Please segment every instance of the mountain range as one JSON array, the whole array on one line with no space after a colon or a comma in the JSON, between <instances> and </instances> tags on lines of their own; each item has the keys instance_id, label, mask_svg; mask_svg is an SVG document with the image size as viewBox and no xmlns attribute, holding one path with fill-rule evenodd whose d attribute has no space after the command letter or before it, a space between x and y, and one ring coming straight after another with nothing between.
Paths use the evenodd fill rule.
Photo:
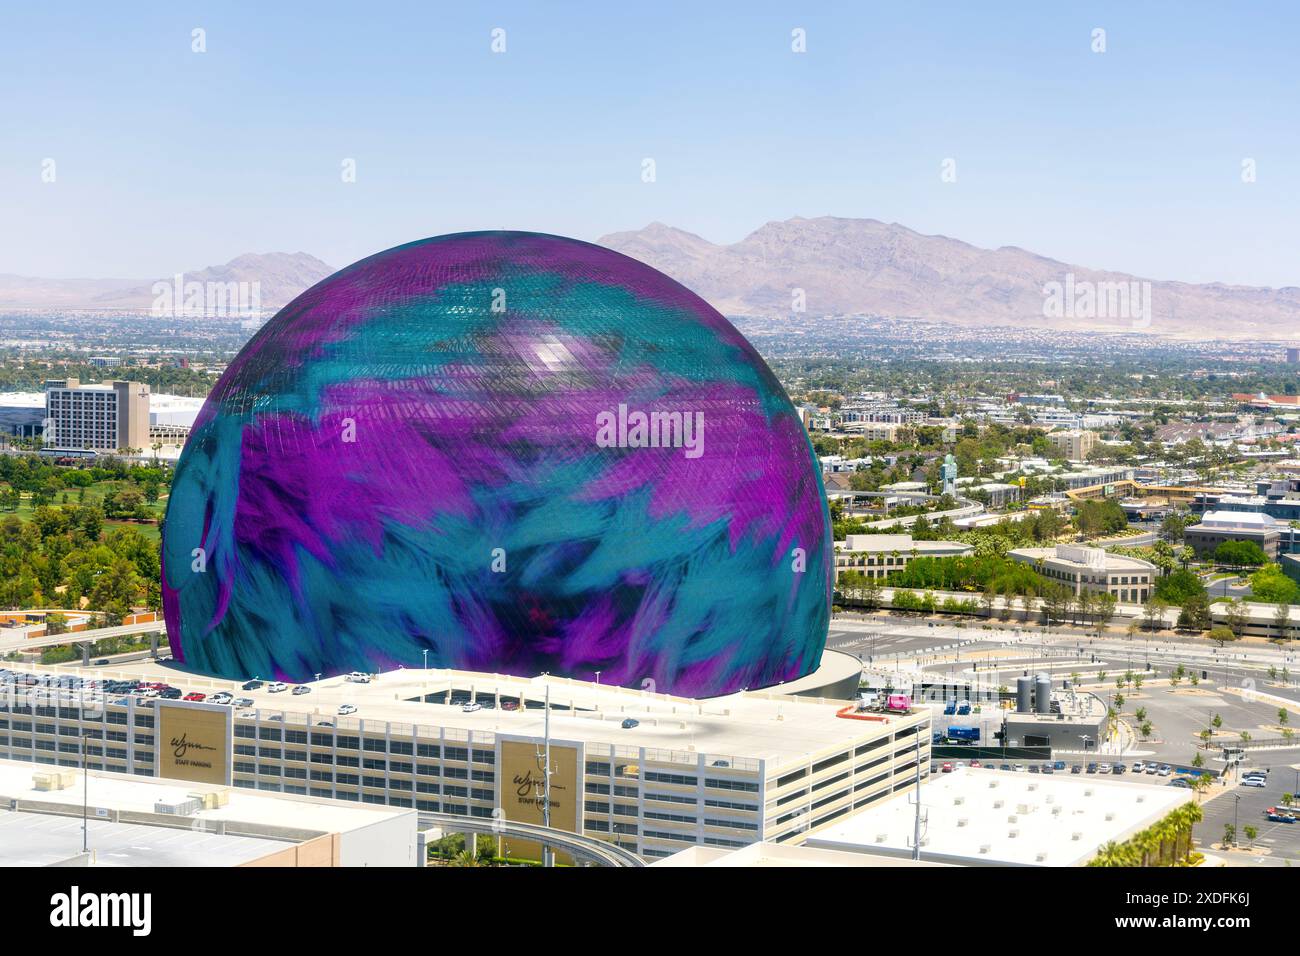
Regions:
<instances>
[{"instance_id":1,"label":"mountain range","mask_svg":"<svg viewBox=\"0 0 1300 956\"><path fill-rule=\"evenodd\" d=\"M735 244L717 244L692 233L656 221L640 230L607 234L597 242L649 264L683 283L726 315L813 320L820 316L886 317L948 323L968 328L1054 328L1067 331L1142 332L1170 338L1300 340L1300 287L1272 288L1159 280L1068 264L1011 245L989 250L946 236L922 234L901 225L869 219L797 217L765 224ZM156 282L174 283L173 275L155 279L45 279L0 274L0 309L75 309L150 310ZM262 309L276 309L335 269L307 253L244 254L224 264L184 274L184 282L259 282Z\"/></svg>"},{"instance_id":2,"label":"mountain range","mask_svg":"<svg viewBox=\"0 0 1300 956\"><path fill-rule=\"evenodd\" d=\"M799 217L767 223L737 243L720 245L689 232L656 222L640 230L605 235L598 242L662 270L708 300L717 310L731 316L854 315L912 318L956 324L970 328L1011 326L1109 332L1137 330L1174 338L1255 338L1273 340L1300 338L1300 287L1270 288L1154 280L1060 262L1016 247L986 249L944 236L921 234L898 224L867 219Z\"/></svg>"},{"instance_id":3,"label":"mountain range","mask_svg":"<svg viewBox=\"0 0 1300 956\"><path fill-rule=\"evenodd\" d=\"M175 275L148 279L46 279L0 274L0 308L23 309L99 309L138 312L149 311L157 296L153 287L160 282L171 288L176 282ZM275 309L287 303L304 290L336 270L310 254L273 252L262 254L243 254L224 264L182 273L182 283L258 283L260 302L262 309Z\"/></svg>"}]
</instances>

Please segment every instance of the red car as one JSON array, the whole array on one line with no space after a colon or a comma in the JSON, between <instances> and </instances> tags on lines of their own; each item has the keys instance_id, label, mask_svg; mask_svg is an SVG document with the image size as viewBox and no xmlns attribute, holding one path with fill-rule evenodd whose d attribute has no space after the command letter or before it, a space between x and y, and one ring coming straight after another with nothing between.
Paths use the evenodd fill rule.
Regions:
<instances>
[{"instance_id":1,"label":"red car","mask_svg":"<svg viewBox=\"0 0 1300 956\"><path fill-rule=\"evenodd\" d=\"M944 762L941 767L941 772L946 773L953 772L954 768L952 762Z\"/></svg>"},{"instance_id":2,"label":"red car","mask_svg":"<svg viewBox=\"0 0 1300 956\"><path fill-rule=\"evenodd\" d=\"M983 766L979 760L972 760L969 765L972 768L980 768Z\"/></svg>"},{"instance_id":3,"label":"red car","mask_svg":"<svg viewBox=\"0 0 1300 956\"><path fill-rule=\"evenodd\" d=\"M185 701L200 702L206 699L206 694L197 692L192 692L181 698Z\"/></svg>"}]
</instances>

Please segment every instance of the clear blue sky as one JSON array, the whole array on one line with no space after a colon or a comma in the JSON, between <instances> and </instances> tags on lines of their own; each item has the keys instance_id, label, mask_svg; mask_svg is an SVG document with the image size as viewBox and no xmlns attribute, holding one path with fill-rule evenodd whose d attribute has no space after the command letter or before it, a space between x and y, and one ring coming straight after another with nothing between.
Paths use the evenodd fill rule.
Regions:
<instances>
[{"instance_id":1,"label":"clear blue sky","mask_svg":"<svg viewBox=\"0 0 1300 956\"><path fill-rule=\"evenodd\" d=\"M1300 286L1300 13L1292 3L744 3L415 2L6 3L0 18L0 272L56 276L149 276L206 266L248 251L308 251L337 266L400 242L451 231L506 226L591 238L661 220L718 241L735 241L770 219L825 215L878 218L988 246L1015 245L1077 264L1121 269L1156 278ZM808 53L789 51L793 27L807 29ZM491 28L507 30L507 53L490 53ZM206 28L208 53L190 52L192 28ZM641 158L656 159L658 182L640 182ZM1107 53L1090 52L1092 28L1107 30ZM1244 157L1257 160L1258 182L1240 182ZM341 183L340 163L356 158L357 183ZM957 183L940 182L940 163L955 158ZM56 160L56 184L40 183L41 162Z\"/></svg>"}]
</instances>

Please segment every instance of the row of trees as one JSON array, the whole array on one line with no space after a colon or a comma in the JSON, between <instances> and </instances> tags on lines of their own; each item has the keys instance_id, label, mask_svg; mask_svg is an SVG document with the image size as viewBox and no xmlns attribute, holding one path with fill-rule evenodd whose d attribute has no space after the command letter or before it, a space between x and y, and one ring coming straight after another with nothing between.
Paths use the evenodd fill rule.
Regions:
<instances>
[{"instance_id":1,"label":"row of trees","mask_svg":"<svg viewBox=\"0 0 1300 956\"><path fill-rule=\"evenodd\" d=\"M1176 809L1151 826L1120 843L1111 841L1102 846L1088 865L1094 867L1185 866L1195 862L1194 852L1193 829L1204 817L1200 803L1190 802ZM1209 779L1204 774L1196 780Z\"/></svg>"}]
</instances>

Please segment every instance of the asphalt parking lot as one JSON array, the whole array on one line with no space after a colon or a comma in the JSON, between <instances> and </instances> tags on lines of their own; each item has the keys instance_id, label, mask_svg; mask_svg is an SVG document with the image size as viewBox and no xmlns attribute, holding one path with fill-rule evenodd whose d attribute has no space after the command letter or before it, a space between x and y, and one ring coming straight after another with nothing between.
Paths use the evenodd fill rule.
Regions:
<instances>
[{"instance_id":1,"label":"asphalt parking lot","mask_svg":"<svg viewBox=\"0 0 1300 956\"><path fill-rule=\"evenodd\" d=\"M1271 767L1267 786L1262 789L1237 785L1203 805L1204 819L1194 830L1196 841L1203 849L1223 840L1225 825L1236 822L1238 843L1244 846L1250 842L1244 832L1245 826L1252 825L1259 830L1253 845L1264 852L1258 855L1232 854L1228 857L1233 864L1279 866L1300 864L1300 823L1270 822L1264 815L1265 808L1281 804L1283 793L1296 793L1298 784L1297 771L1292 767L1297 753L1291 750L1288 764L1281 759L1270 765L1264 758L1254 762L1253 767Z\"/></svg>"}]
</instances>

